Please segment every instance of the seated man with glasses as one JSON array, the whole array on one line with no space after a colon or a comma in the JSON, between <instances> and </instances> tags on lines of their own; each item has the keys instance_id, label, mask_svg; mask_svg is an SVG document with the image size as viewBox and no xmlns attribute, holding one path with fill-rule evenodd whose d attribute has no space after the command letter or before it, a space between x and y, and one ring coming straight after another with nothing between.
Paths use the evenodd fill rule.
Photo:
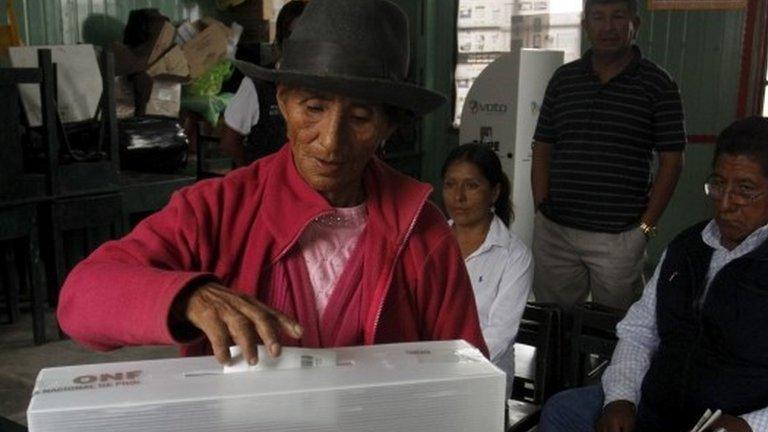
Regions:
<instances>
[{"instance_id":1,"label":"seated man with glasses","mask_svg":"<svg viewBox=\"0 0 768 432\"><path fill-rule=\"evenodd\" d=\"M735 122L719 135L715 151L713 172L703 188L714 206L714 219L696 225L682 232L668 246L641 299L633 305L624 319L617 327L619 342L600 386L569 390L555 395L545 405L539 430L543 432L559 431L638 432L691 430L706 410L721 410L722 414L707 431L768 431L768 254L768 118L753 117Z\"/></svg>"}]
</instances>

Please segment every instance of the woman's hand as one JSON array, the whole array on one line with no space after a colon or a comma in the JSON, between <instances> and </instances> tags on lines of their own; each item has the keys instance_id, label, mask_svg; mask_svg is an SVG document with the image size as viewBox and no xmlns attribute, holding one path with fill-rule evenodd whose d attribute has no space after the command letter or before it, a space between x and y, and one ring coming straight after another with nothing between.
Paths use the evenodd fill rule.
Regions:
<instances>
[{"instance_id":1,"label":"woman's hand","mask_svg":"<svg viewBox=\"0 0 768 432\"><path fill-rule=\"evenodd\" d=\"M227 365L231 360L228 348L233 342L241 347L245 358L250 365L258 363L257 344L260 340L273 358L279 356L281 351L277 331L281 331L293 338L300 338L303 330L296 321L254 299L233 292L229 289L217 283L207 283L190 292L186 297L180 299L178 310L190 323L204 332L211 344L217 361Z\"/></svg>"},{"instance_id":2,"label":"woman's hand","mask_svg":"<svg viewBox=\"0 0 768 432\"><path fill-rule=\"evenodd\" d=\"M633 403L625 400L618 400L610 403L605 406L602 414L598 420L596 430L598 432L630 432L634 429L635 415L635 407Z\"/></svg>"}]
</instances>

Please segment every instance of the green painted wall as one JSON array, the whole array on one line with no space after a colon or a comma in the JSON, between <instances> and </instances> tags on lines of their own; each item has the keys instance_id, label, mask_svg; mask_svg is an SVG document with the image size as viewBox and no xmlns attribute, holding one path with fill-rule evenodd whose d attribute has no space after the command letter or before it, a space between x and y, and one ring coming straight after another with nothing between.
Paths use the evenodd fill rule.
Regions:
<instances>
[{"instance_id":1,"label":"green painted wall","mask_svg":"<svg viewBox=\"0 0 768 432\"><path fill-rule=\"evenodd\" d=\"M736 109L744 15L744 11L649 11L642 9L641 14L642 22L638 42L645 55L665 68L676 80L680 86L687 117L688 133L692 135L715 135L735 118Z\"/></svg>"},{"instance_id":2,"label":"green painted wall","mask_svg":"<svg viewBox=\"0 0 768 432\"><path fill-rule=\"evenodd\" d=\"M666 69L676 80L680 87L687 120L688 135L715 135L735 119L737 107L744 11L649 11L645 9L645 2L641 2L641 24L638 44L646 56ZM655 263L668 242L680 231L696 222L711 217L709 203L703 193L703 182L710 173L713 150L713 144L689 144L685 152L685 167L672 201L659 223L659 235L649 243L649 262Z\"/></svg>"}]
</instances>

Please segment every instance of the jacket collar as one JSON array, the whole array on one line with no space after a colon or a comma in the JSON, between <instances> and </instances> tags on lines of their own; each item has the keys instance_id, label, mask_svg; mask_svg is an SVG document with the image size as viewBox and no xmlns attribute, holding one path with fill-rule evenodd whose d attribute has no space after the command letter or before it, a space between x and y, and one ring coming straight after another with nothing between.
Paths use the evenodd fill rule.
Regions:
<instances>
[{"instance_id":1,"label":"jacket collar","mask_svg":"<svg viewBox=\"0 0 768 432\"><path fill-rule=\"evenodd\" d=\"M764 260L768 259L768 243L765 241L768 240L768 225L764 225L753 232L736 247L732 251L727 251L721 243L721 234L718 225L713 218L701 232L701 238L706 245L715 250L725 251L729 256L738 257L749 255L753 258Z\"/></svg>"},{"instance_id":2,"label":"jacket collar","mask_svg":"<svg viewBox=\"0 0 768 432\"><path fill-rule=\"evenodd\" d=\"M266 175L264 197L265 202L262 203L263 221L276 240L275 255L271 257L273 261L288 250L295 242L309 223L321 214L332 211L332 206L323 196L308 185L295 167L290 141L274 156L254 165L266 169L262 175ZM366 205L368 216L368 229L383 235L381 237L391 241L395 246L404 243L410 229L432 190L431 186L417 181L396 171L374 156L366 168L363 180L366 196Z\"/></svg>"},{"instance_id":3,"label":"jacket collar","mask_svg":"<svg viewBox=\"0 0 768 432\"><path fill-rule=\"evenodd\" d=\"M486 237L481 245L464 260L466 261L484 253L494 247L500 247L504 248L508 246L509 242L509 230L504 224L498 216L494 215L491 222L488 233L487 232ZM449 226L453 227L454 222L451 218L448 222Z\"/></svg>"},{"instance_id":4,"label":"jacket collar","mask_svg":"<svg viewBox=\"0 0 768 432\"><path fill-rule=\"evenodd\" d=\"M634 52L634 56L632 60L617 76L628 74L631 74L638 70L639 65L644 58L641 50L637 45L633 44L630 49ZM592 63L593 51L592 47L584 53L580 59L581 64L587 74L595 75Z\"/></svg>"},{"instance_id":5,"label":"jacket collar","mask_svg":"<svg viewBox=\"0 0 768 432\"><path fill-rule=\"evenodd\" d=\"M509 242L509 231L502 221L495 215L494 215L488 232L484 241L479 248L467 257L467 260L484 253L495 247L499 247L504 248L508 246Z\"/></svg>"}]
</instances>

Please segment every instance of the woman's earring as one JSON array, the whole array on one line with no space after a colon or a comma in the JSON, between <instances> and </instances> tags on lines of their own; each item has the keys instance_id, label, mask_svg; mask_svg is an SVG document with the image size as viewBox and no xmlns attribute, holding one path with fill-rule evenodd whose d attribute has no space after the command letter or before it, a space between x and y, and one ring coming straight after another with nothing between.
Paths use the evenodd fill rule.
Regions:
<instances>
[{"instance_id":1,"label":"woman's earring","mask_svg":"<svg viewBox=\"0 0 768 432\"><path fill-rule=\"evenodd\" d=\"M490 208L490 212L493 214L495 214L495 205L492 205Z\"/></svg>"}]
</instances>

